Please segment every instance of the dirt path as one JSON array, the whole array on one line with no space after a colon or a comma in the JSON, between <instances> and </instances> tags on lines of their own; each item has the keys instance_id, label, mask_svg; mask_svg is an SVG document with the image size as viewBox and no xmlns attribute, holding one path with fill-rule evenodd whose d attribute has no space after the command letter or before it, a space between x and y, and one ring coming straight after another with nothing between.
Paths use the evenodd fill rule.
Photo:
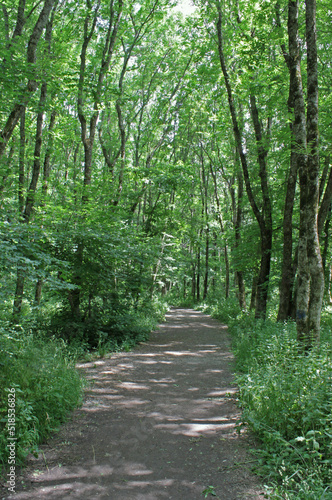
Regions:
<instances>
[{"instance_id":1,"label":"dirt path","mask_svg":"<svg viewBox=\"0 0 332 500\"><path fill-rule=\"evenodd\" d=\"M229 340L226 329L217 321L197 311L174 308L167 316L167 320L146 344L138 346L134 352L117 354L108 359L80 365L93 382L84 405L49 443L43 446L39 458L30 460L23 484L12 498L16 500L35 499L52 499L171 500L203 500L209 486L216 496L210 494L206 497L227 500L263 499L262 489L249 471L247 447L251 445L246 435L237 436L235 425L239 413L234 400L236 389L232 374L232 356L229 351Z\"/></svg>"}]
</instances>

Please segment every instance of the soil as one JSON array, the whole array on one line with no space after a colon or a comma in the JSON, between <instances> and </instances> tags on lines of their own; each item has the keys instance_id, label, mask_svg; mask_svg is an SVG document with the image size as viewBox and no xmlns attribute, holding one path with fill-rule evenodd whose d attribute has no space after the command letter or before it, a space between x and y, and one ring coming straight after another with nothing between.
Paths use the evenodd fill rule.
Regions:
<instances>
[{"instance_id":1,"label":"soil","mask_svg":"<svg viewBox=\"0 0 332 500\"><path fill-rule=\"evenodd\" d=\"M246 431L237 432L236 425L241 414L237 404L237 389L233 375L234 365L227 328L214 319L197 311L185 309L172 309L158 331L152 333L149 341L138 346L133 352L113 354L107 358L81 364L79 368L90 381L84 404L48 443L40 447L39 458L30 457L23 475L17 478L16 493L6 497L7 490L3 490L2 499L27 500L84 499L139 500L193 500L207 498L225 500L264 500L263 487L251 471L253 458L248 451L256 445Z\"/></svg>"}]
</instances>

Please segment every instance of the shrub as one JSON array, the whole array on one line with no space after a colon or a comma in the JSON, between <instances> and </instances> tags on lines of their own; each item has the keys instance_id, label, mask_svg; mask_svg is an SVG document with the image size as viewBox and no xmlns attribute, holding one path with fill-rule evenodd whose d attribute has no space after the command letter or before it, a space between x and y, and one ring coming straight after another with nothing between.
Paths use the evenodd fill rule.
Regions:
<instances>
[{"instance_id":1,"label":"shrub","mask_svg":"<svg viewBox=\"0 0 332 500\"><path fill-rule=\"evenodd\" d=\"M53 335L68 342L71 348L77 349L90 350L115 351L120 350L122 345L127 349L132 347L138 342L147 340L150 332L156 327L158 322L163 320L166 311L168 306L164 302L154 299L147 303L143 303L138 307L117 303L115 307L102 308L99 304L95 304L87 318L83 316L81 320L74 319L68 309L64 308L56 311L50 321L45 321L40 331L45 335Z\"/></svg>"}]
</instances>

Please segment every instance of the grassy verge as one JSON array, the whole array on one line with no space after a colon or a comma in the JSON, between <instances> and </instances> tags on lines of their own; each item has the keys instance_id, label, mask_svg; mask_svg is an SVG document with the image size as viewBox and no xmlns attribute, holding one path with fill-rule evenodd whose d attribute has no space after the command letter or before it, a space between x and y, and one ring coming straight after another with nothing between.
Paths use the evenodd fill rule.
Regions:
<instances>
[{"instance_id":1,"label":"grassy verge","mask_svg":"<svg viewBox=\"0 0 332 500\"><path fill-rule=\"evenodd\" d=\"M236 303L229 301L204 309L215 317L228 324L233 341L233 349L236 356L241 405L243 409L243 424L248 425L260 439L261 449L257 452L258 462L257 472L263 476L268 486L267 490L271 499L298 500L323 500L332 499L332 351L329 319L326 315L322 327L322 339L320 347L313 349L309 354L300 354L296 340L296 328L293 322L281 324L268 320L264 322L255 321L251 315L240 312Z\"/></svg>"},{"instance_id":2,"label":"grassy verge","mask_svg":"<svg viewBox=\"0 0 332 500\"><path fill-rule=\"evenodd\" d=\"M8 325L1 325L0 340L1 349L0 358L1 371L0 380L0 469L7 466L10 453L9 445L12 436L15 440L15 450L12 449L12 458L15 454L15 465L23 464L25 458L29 452L37 453L38 445L67 418L69 412L80 404L82 393L82 382L74 366L74 361L69 354L65 344L59 340L51 339L47 341L34 338L33 335L12 328Z\"/></svg>"}]
</instances>

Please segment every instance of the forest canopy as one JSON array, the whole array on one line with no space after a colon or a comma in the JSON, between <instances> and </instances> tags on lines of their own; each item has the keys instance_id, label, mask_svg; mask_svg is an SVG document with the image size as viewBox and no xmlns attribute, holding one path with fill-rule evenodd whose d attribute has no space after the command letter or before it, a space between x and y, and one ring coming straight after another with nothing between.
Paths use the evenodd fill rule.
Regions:
<instances>
[{"instance_id":1,"label":"forest canopy","mask_svg":"<svg viewBox=\"0 0 332 500\"><path fill-rule=\"evenodd\" d=\"M255 308L257 318L265 318L269 304L278 309L278 319L297 318L299 338L309 345L318 338L324 287L329 302L330 282L329 224L332 189L329 146L330 58L329 29L332 14L327 2L319 2L316 16L314 2L220 2L196 2L192 15L184 15L167 0L136 2L110 1L78 2L52 0L36 3L22 0L2 3L1 80L1 245L3 314L11 312L16 322L49 306L49 318L64 315L64 324L74 320L82 329L94 318L107 315L119 308L136 308L158 294L172 293L180 299L205 300L209 293L225 296L236 294L241 308Z\"/></svg>"}]
</instances>

